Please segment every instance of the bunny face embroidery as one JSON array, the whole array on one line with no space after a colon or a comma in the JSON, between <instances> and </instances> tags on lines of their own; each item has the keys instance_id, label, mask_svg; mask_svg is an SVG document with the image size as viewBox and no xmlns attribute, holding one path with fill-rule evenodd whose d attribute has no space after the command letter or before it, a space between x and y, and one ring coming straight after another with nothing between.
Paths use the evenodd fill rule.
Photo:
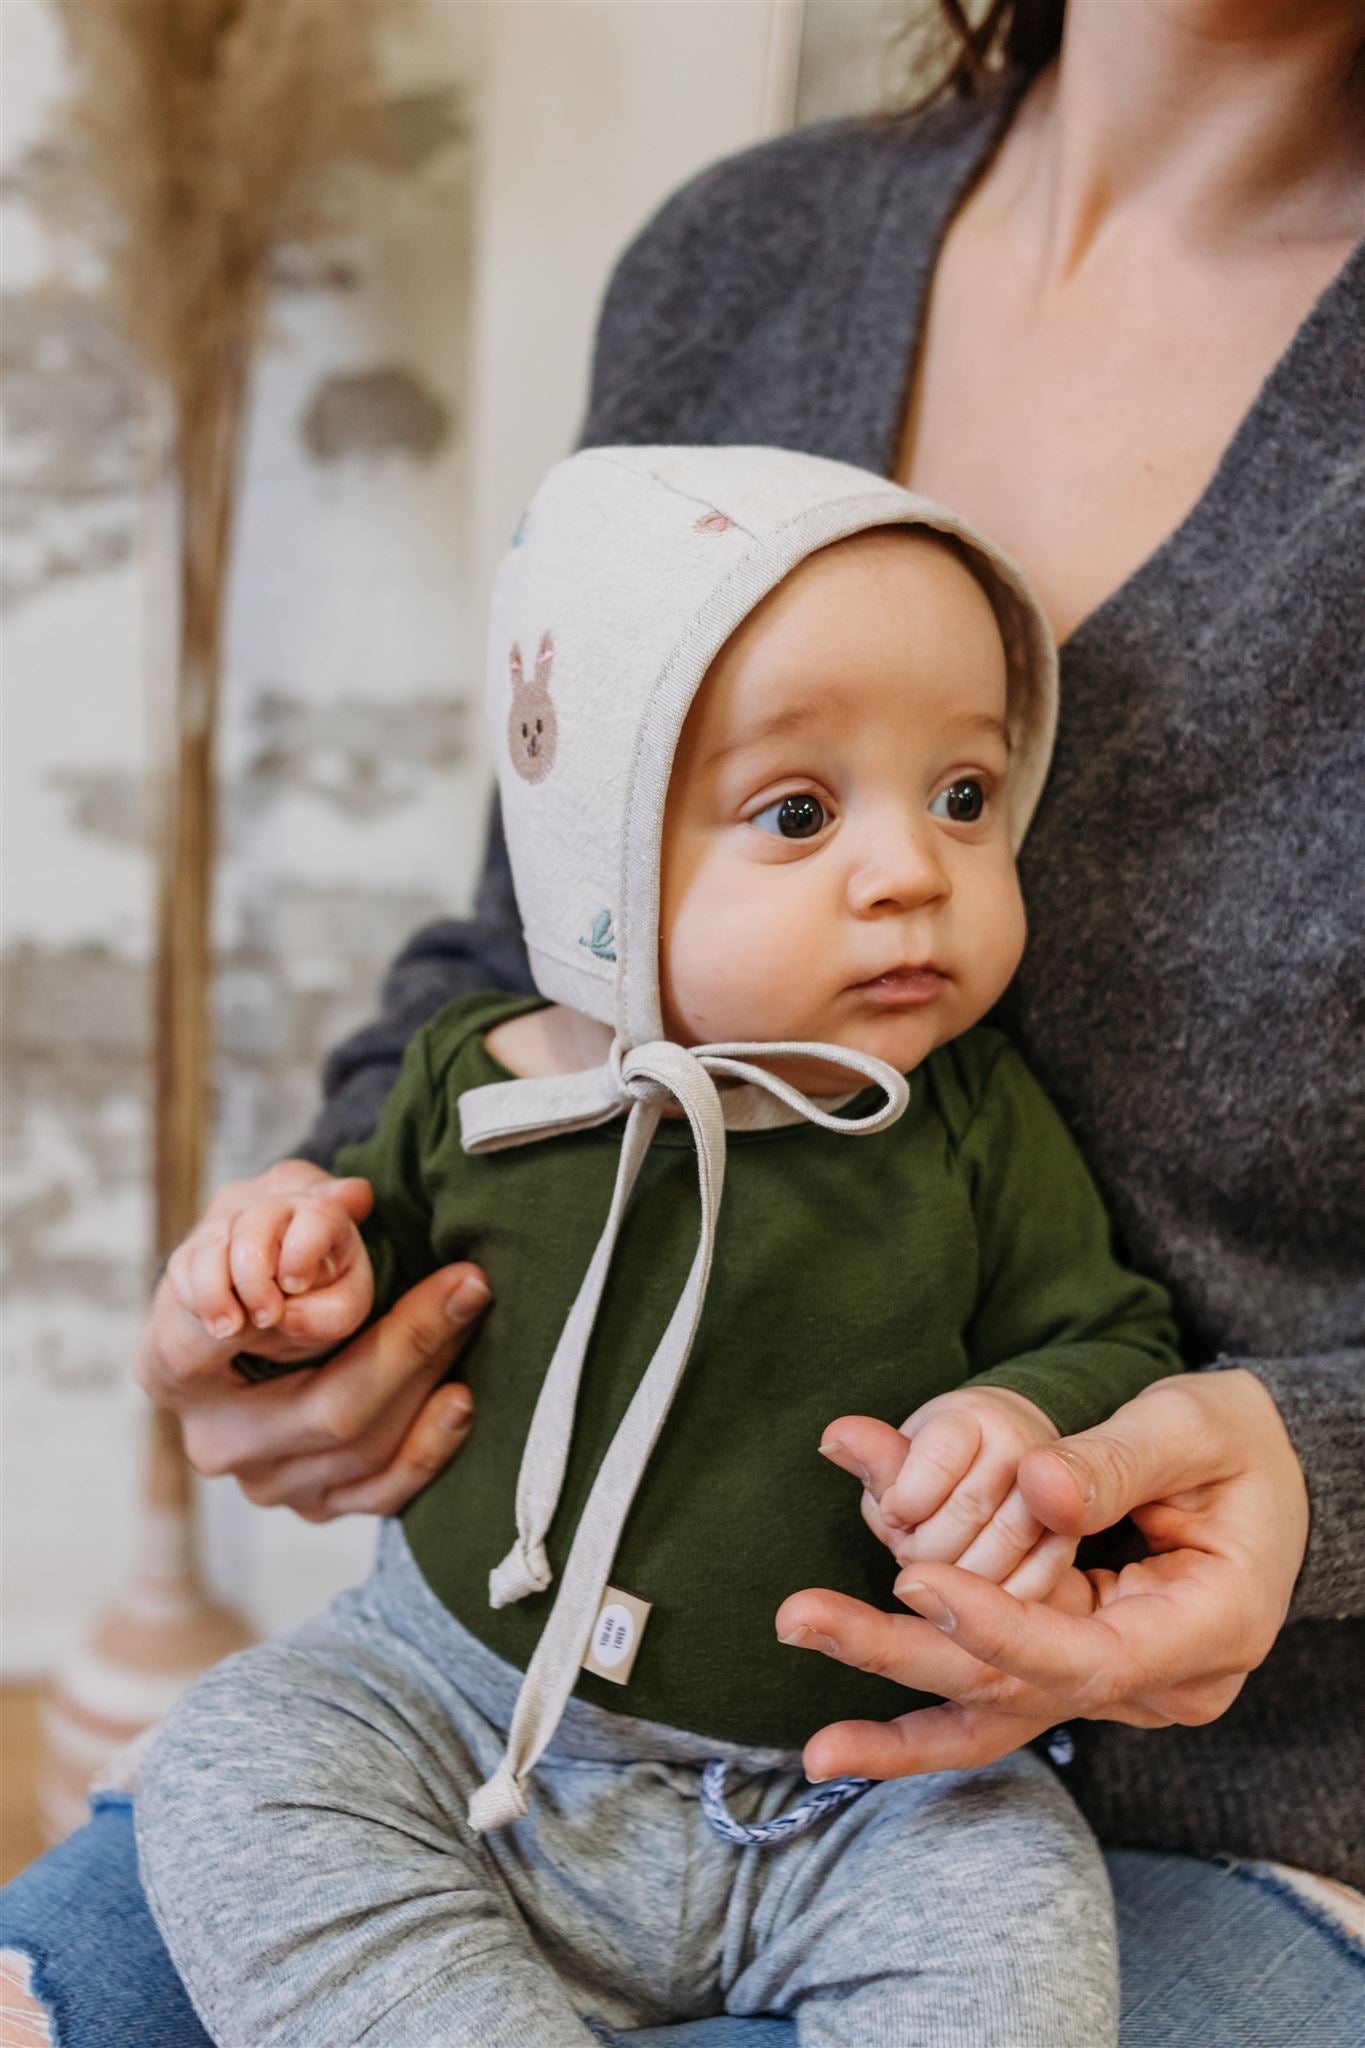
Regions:
<instances>
[{"instance_id":1,"label":"bunny face embroidery","mask_svg":"<svg viewBox=\"0 0 1365 2048\"><path fill-rule=\"evenodd\" d=\"M557 735L556 713L549 693L554 654L552 634L547 630L542 638L531 680L525 678L520 648L515 642L510 650L509 665L512 695L507 731L510 760L517 774L528 783L538 783L548 775L554 763Z\"/></svg>"}]
</instances>

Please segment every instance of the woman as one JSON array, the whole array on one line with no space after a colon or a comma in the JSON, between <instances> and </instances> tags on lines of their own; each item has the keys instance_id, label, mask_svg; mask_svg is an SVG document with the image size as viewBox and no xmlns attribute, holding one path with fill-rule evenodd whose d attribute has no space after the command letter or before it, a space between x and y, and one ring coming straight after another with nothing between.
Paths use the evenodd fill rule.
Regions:
<instances>
[{"instance_id":1,"label":"woman","mask_svg":"<svg viewBox=\"0 0 1365 2048\"><path fill-rule=\"evenodd\" d=\"M671 200L621 260L604 304L584 442L770 440L865 464L957 506L1023 561L1063 641L1063 721L1056 766L1024 868L1033 931L1010 1022L1085 1148L1133 1257L1172 1287L1198 1372L1148 1391L1102 1430L1036 1457L1030 1503L1053 1527L1103 1529L1135 1509L1156 1556L1116 1580L1074 1575L1057 1607L1027 1608L954 1568L952 1541L902 1575L903 1617L807 1590L781 1610L784 1635L945 1695L944 1708L822 1734L812 1766L881 1774L972 1765L1067 1719L1078 1725L1071 1781L1112 1854L1123 1939L1126 2045L1354 2039L1362 1965L1349 1941L1269 1861L1363 1882L1365 1772L1350 1658L1363 1611L1360 1129L1353 1024L1364 948L1351 892L1365 614L1360 538L1365 412L1361 0L1067 0L999 0L962 64L1003 33L1012 65L1005 86L898 123L809 129L712 168ZM227 1364L233 1339L190 1358L144 1348L142 1384L181 1416L194 1463L308 1515L396 1511L460 1443L469 1397L441 1381L482 1298L478 1275L447 1268L316 1378L244 1389ZM17 1886L6 1937L34 1956L69 2048L133 2039L155 2009L160 2048L203 2048L137 1898L124 1817L112 1808ZM368 1133L413 1027L460 989L526 985L497 830L475 918L419 933L391 968L380 1019L330 1056L325 1111L283 1179L323 1169L342 1139ZM673 2043L794 2044L788 2023L720 2021L666 2032ZM898 1440L875 1426L845 1448L872 1514Z\"/></svg>"}]
</instances>

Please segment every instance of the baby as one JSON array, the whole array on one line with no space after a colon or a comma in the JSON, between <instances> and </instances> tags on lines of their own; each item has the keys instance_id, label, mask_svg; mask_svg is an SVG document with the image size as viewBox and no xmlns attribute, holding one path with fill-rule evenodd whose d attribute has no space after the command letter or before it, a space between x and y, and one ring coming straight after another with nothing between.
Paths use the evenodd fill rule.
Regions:
<instances>
[{"instance_id":1,"label":"baby","mask_svg":"<svg viewBox=\"0 0 1365 2048\"><path fill-rule=\"evenodd\" d=\"M468 1448L383 1534L373 1575L314 1622L219 1666L181 1702L156 1740L137 1791L138 1843L148 1899L201 2018L223 2047L572 2048L626 2029L715 2013L793 2015L802 2048L1103 2048L1117 2029L1114 1939L1102 1860L1065 1791L1030 1752L974 1773L810 1787L801 1747L830 1720L888 1718L924 1701L883 1679L782 1645L772 1619L791 1591L820 1584L889 1608L895 1556L947 1558L1038 1599L1071 1563L1069 1546L1030 1520L1013 1480L1024 1451L1091 1424L1179 1364L1165 1295L1115 1262L1102 1204L1057 1117L1004 1037L980 1024L1014 973L1026 932L1014 857L1044 781L1056 712L1055 654L1035 600L1010 564L946 512L858 469L774 448L632 448L584 452L552 471L523 522L494 592L489 686L505 827L538 999L489 992L452 1002L416 1033L375 1135L334 1162L374 1190L362 1225L336 1193L243 1203L227 1240L176 1283L187 1313L251 1317L253 1374L313 1363L435 1267L466 1256L488 1270L497 1299L464 1360L479 1418ZM910 1453L864 1529L839 1471L813 1454L840 1410L904 1424Z\"/></svg>"}]
</instances>

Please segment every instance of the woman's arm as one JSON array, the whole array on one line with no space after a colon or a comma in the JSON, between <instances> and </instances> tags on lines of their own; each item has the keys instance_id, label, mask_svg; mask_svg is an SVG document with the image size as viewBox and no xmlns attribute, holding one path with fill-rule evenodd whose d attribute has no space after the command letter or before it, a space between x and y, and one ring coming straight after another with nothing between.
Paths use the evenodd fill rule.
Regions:
<instances>
[{"instance_id":1,"label":"woman's arm","mask_svg":"<svg viewBox=\"0 0 1365 2048\"><path fill-rule=\"evenodd\" d=\"M440 919L420 928L405 943L387 969L381 986L379 1015L331 1049L322 1068L323 1104L308 1133L289 1154L330 1168L340 1146L368 1139L401 1069L404 1052L414 1032L453 998L488 987L517 993L532 987L496 800L490 818L483 869L472 914L466 919Z\"/></svg>"}]
</instances>

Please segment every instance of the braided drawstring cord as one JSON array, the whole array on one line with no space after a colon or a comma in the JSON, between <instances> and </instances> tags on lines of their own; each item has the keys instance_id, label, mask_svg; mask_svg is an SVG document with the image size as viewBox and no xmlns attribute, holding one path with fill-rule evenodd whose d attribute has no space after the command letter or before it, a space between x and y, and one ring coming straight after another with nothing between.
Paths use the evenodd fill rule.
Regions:
<instances>
[{"instance_id":1,"label":"braided drawstring cord","mask_svg":"<svg viewBox=\"0 0 1365 2048\"><path fill-rule=\"evenodd\" d=\"M809 1796L782 1814L766 1822L744 1824L733 1819L725 1799L725 1780L730 1765L717 1758L703 1768L700 1792L700 1807L713 1832L739 1847L767 1846L787 1840L804 1832L867 1790L874 1781L857 1777L841 1778L813 1787Z\"/></svg>"}]
</instances>

